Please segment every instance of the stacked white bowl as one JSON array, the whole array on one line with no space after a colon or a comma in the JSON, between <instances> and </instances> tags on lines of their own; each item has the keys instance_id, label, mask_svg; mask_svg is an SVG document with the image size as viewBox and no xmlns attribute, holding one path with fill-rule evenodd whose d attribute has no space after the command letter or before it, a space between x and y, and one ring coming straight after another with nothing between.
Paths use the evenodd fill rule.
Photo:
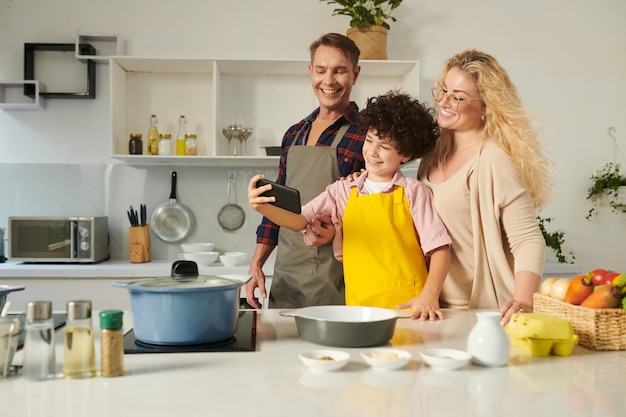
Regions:
<instances>
[{"instance_id":1,"label":"stacked white bowl","mask_svg":"<svg viewBox=\"0 0 626 417\"><path fill-rule=\"evenodd\" d=\"M247 255L245 252L225 252L224 255L220 255L219 257L222 264L227 267L234 267L242 264L246 261Z\"/></svg>"},{"instance_id":2,"label":"stacked white bowl","mask_svg":"<svg viewBox=\"0 0 626 417\"><path fill-rule=\"evenodd\" d=\"M200 266L209 266L217 260L219 256L219 252L212 251L215 245L214 243L203 243L199 242L197 243L187 243L181 244L182 254L184 259L196 262Z\"/></svg>"}]
</instances>

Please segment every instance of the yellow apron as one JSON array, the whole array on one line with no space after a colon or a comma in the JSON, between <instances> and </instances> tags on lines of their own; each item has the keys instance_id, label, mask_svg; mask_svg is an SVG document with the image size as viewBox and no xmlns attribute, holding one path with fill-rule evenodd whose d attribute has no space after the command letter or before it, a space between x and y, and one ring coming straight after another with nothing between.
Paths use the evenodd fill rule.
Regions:
<instances>
[{"instance_id":1,"label":"yellow apron","mask_svg":"<svg viewBox=\"0 0 626 417\"><path fill-rule=\"evenodd\" d=\"M345 209L343 220L343 250L346 305L373 306L387 308L395 308L399 305L408 301L421 293L427 277L427 269L403 187L395 186L393 193L380 193L358 196L357 188L353 187Z\"/></svg>"}]
</instances>

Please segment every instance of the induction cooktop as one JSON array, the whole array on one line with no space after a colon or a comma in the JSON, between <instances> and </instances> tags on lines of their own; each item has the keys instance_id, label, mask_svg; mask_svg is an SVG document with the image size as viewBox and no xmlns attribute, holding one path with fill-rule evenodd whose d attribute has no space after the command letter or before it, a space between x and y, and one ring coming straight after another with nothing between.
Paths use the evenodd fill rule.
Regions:
<instances>
[{"instance_id":1,"label":"induction cooktop","mask_svg":"<svg viewBox=\"0 0 626 417\"><path fill-rule=\"evenodd\" d=\"M216 352L239 351L255 351L256 347L256 311L246 310L240 310L237 325L237 329L233 337L226 340L205 344L183 345L161 345L146 343L137 340L132 329L124 335L124 354L151 353L171 353L194 352Z\"/></svg>"}]
</instances>

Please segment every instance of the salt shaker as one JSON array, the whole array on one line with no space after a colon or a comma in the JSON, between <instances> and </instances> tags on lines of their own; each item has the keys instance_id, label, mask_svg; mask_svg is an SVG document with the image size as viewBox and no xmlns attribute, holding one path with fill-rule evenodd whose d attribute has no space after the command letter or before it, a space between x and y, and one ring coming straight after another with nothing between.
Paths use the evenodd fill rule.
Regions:
<instances>
[{"instance_id":1,"label":"salt shaker","mask_svg":"<svg viewBox=\"0 0 626 417\"><path fill-rule=\"evenodd\" d=\"M65 378L88 378L96 375L94 340L92 321L91 301L85 300L67 302L67 321L65 330L63 372Z\"/></svg>"},{"instance_id":2,"label":"salt shaker","mask_svg":"<svg viewBox=\"0 0 626 417\"><path fill-rule=\"evenodd\" d=\"M26 310L25 336L22 375L29 380L42 380L54 378L56 365L55 358L54 327L52 316L52 301L36 301L27 303Z\"/></svg>"},{"instance_id":3,"label":"salt shaker","mask_svg":"<svg viewBox=\"0 0 626 417\"><path fill-rule=\"evenodd\" d=\"M107 310L100 312L101 344L101 376L105 377L120 376L124 374L123 359L124 352L122 327L123 321L123 312L119 310Z\"/></svg>"}]
</instances>

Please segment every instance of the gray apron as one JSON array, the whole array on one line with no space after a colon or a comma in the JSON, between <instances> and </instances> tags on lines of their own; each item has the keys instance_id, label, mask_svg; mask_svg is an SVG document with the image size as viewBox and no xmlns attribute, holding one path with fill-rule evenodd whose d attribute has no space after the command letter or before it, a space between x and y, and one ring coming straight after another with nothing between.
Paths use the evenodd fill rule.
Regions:
<instances>
[{"instance_id":1,"label":"gray apron","mask_svg":"<svg viewBox=\"0 0 626 417\"><path fill-rule=\"evenodd\" d=\"M345 296L342 263L335 259L331 243L318 247L307 247L304 242L302 233L289 230L283 227L279 232L277 253L269 298L269 308L297 308L314 305L345 305ZM325 190L326 186L340 178L337 156L337 147L350 125L346 124L341 127L330 146L316 146L296 145L301 133L299 131L288 152L286 171L286 185L300 190L302 206Z\"/></svg>"}]
</instances>

